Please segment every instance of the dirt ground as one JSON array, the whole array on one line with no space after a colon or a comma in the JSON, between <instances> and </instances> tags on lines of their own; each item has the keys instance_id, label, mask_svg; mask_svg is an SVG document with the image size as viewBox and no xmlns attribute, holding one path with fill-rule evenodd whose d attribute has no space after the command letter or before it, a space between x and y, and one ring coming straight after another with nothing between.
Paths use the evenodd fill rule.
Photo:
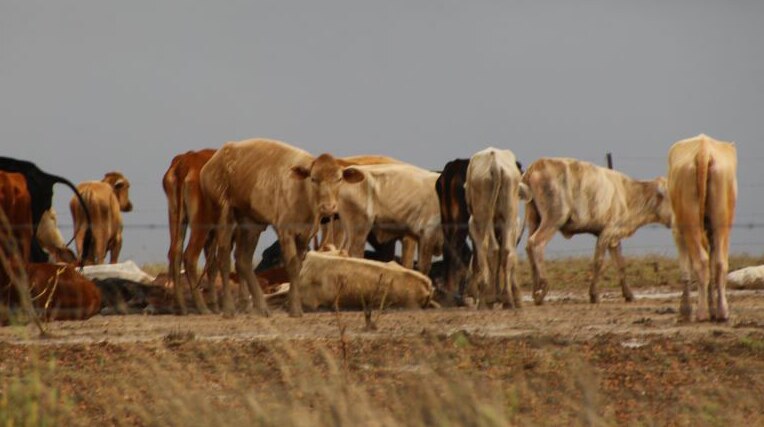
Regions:
<instances>
[{"instance_id":1,"label":"dirt ground","mask_svg":"<svg viewBox=\"0 0 764 427\"><path fill-rule=\"evenodd\" d=\"M47 325L50 337L39 338L31 326L0 328L0 377L3 383L0 414L13 408L12 394L28 396L19 404L54 424L62 422L85 425L199 425L239 423L270 425L360 425L506 425L625 425L764 425L764 290L731 290L729 296L732 318L727 324L677 322L678 294L675 286L636 287L637 302L624 303L617 288L606 288L600 305L589 304L585 288L552 291L543 307L527 302L522 309L482 311L464 308L374 313L377 330L366 330L363 312L311 313L295 320L279 310L267 319L244 314L228 320L218 316L98 316L82 322L54 322ZM365 408L362 414L354 412L354 406Z\"/></svg>"}]
</instances>

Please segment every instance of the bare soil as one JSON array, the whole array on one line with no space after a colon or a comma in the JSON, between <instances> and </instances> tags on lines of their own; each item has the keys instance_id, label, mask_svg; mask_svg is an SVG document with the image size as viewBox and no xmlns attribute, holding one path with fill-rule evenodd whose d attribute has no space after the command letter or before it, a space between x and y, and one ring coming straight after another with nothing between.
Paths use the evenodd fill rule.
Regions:
<instances>
[{"instance_id":1,"label":"bare soil","mask_svg":"<svg viewBox=\"0 0 764 427\"><path fill-rule=\"evenodd\" d=\"M506 422L522 425L616 425L631 424L686 425L751 425L764 423L764 290L730 290L729 295L732 318L728 323L679 323L677 312L679 302L676 285L656 287L634 287L637 302L625 303L616 288L606 288L600 304L589 304L585 287L552 291L545 306L534 306L528 302L522 309L481 311L465 308L374 313L377 330L367 331L363 312L309 313L295 320L279 310L267 319L245 314L228 320L219 315L167 316L98 316L82 322L55 322L47 325L50 337L39 338L31 326L0 328L0 377L8 394L8 383L36 372L43 387L53 388L74 423L86 425L182 425L242 421L252 423L251 413L278 407L278 400L288 396L309 402L308 413L327 398L303 389L285 395L285 390L294 388L296 373L289 369L300 359L312 367L305 383L324 383L334 374L361 388L375 408L388 408L396 423L407 423L405 396L423 396L431 383L454 380L457 389L469 388L479 402L497 402ZM236 414L249 403L238 398L246 391L263 403L239 419L202 417L197 410ZM462 402L433 385L431 399L442 399L452 406ZM328 419L326 424L343 424L336 419ZM474 424L461 418L456 424ZM177 395L181 404L169 398Z\"/></svg>"}]
</instances>

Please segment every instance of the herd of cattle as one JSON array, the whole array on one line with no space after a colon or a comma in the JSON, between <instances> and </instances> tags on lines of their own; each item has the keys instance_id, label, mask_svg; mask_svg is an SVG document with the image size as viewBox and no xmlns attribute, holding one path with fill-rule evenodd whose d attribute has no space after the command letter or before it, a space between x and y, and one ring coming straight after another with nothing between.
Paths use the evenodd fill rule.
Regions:
<instances>
[{"instance_id":1,"label":"herd of cattle","mask_svg":"<svg viewBox=\"0 0 764 427\"><path fill-rule=\"evenodd\" d=\"M270 313L264 290L268 282L289 282L287 308L291 316L301 316L303 308L381 304L419 307L441 303L464 304L467 295L481 308L500 303L506 308L520 307L522 299L515 276L518 242L526 227L528 231L526 250L532 271L534 303L542 304L549 288L544 266L544 247L559 230L566 238L586 232L597 237L589 294L592 304L599 301L597 286L606 250L616 264L624 299L631 302L635 298L626 281L620 242L645 224L658 223L671 227L679 254L683 292L679 315L691 320L690 283L698 283L696 320L728 320L729 312L725 294L729 240L737 195L735 145L701 135L674 143L668 154L668 176L641 182L614 170L570 158L540 158L524 170L511 151L488 147L469 158L451 161L437 173L386 156L318 157L282 142L258 139L227 143L217 150L190 151L175 157L162 180L168 203L170 239L168 275L176 313L186 314L191 303L200 314L221 310L217 288L221 286L222 312L231 316L236 310L230 281L239 283L239 307L265 316ZM4 216L0 294L5 308L18 305L25 287L36 309L47 319L87 318L100 311L112 289L100 282L97 286L78 272L75 265L102 264L109 251L111 264L118 261L122 240L121 212L130 212L129 182L121 173L108 172L102 181L88 181L75 186L66 179L43 172L30 162L0 157L0 204ZM51 204L53 184L64 183L75 192L70 205L77 253L70 251L57 228ZM264 253L265 261L255 270L252 259L260 236L267 226L273 226L279 242ZM282 261L263 266L274 251ZM442 254L443 258L436 273L431 259ZM197 264L203 250L206 262L201 274ZM27 276L28 287L18 286L19 277ZM398 240L402 246L400 259L395 256ZM519 215L521 203L526 205L524 219ZM235 273L230 272L233 251Z\"/></svg>"}]
</instances>

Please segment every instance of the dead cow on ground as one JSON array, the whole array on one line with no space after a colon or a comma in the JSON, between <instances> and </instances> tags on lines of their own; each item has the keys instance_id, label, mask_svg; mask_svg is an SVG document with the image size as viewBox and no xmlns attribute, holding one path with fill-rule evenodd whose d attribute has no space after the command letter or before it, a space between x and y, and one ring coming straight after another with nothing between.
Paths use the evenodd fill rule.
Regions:
<instances>
[{"instance_id":1,"label":"dead cow on ground","mask_svg":"<svg viewBox=\"0 0 764 427\"><path fill-rule=\"evenodd\" d=\"M307 252L300 275L299 284L303 307L309 310L315 310L320 307L334 308L336 303L340 308L362 308L366 306L379 307L383 299L385 306L420 308L428 304L432 293L431 279L421 273L405 268L394 262L385 263L357 258L342 256L338 251L318 252Z\"/></svg>"},{"instance_id":2,"label":"dead cow on ground","mask_svg":"<svg viewBox=\"0 0 764 427\"><path fill-rule=\"evenodd\" d=\"M698 302L696 318L700 321L711 319L725 322L729 316L726 294L726 284L728 268L729 235L733 222L737 193L736 169L737 165L736 146L731 143L721 142L702 134L676 143L669 150L669 170L668 185L673 213L673 232L679 255L679 260L684 288L679 311L684 320L691 319L692 309L689 299L691 277L693 272L698 284ZM716 305L713 301L716 292ZM709 282L712 288L709 293Z\"/></svg>"},{"instance_id":3,"label":"dead cow on ground","mask_svg":"<svg viewBox=\"0 0 764 427\"><path fill-rule=\"evenodd\" d=\"M623 295L627 301L632 301L634 297L625 280L625 266L621 251L621 240L632 235L638 228L651 223L661 223L668 227L671 222L671 208L666 192L666 180L662 177L647 181L635 180L621 173L586 162L568 158L543 158L533 162L523 176L523 182L531 188L532 200L526 205L526 223L530 232L526 247L534 282L533 295L535 304L542 304L549 287L543 265L544 248L558 230L567 238L577 234L589 233L597 237L592 278L589 291L592 304L598 302L597 282L602 269L605 250L609 250L618 268Z\"/></svg>"}]
</instances>

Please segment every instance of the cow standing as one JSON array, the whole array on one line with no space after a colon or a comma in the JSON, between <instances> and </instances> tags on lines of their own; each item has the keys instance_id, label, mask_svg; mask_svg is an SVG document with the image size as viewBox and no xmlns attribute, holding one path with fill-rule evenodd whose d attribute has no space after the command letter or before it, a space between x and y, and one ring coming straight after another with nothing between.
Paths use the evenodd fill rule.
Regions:
<instances>
[{"instance_id":1,"label":"cow standing","mask_svg":"<svg viewBox=\"0 0 764 427\"><path fill-rule=\"evenodd\" d=\"M478 284L479 308L488 308L487 290L491 286L505 307L521 307L521 296L517 286L515 272L517 255L516 244L521 230L517 225L520 198L528 200L528 187L521 182L522 177L514 155L511 151L491 147L477 153L471 158L466 173L465 196L470 215L469 224L469 234L472 240L475 260L469 287L474 290ZM505 290L500 289L503 281Z\"/></svg>"},{"instance_id":2,"label":"cow standing","mask_svg":"<svg viewBox=\"0 0 764 427\"><path fill-rule=\"evenodd\" d=\"M85 203L76 187L67 179L44 172L31 162L5 157L0 157L0 171L19 173L25 177L27 189L31 198L32 224L32 232L36 237L38 227L45 212L52 208L53 186L59 182L71 188L80 205L84 207ZM83 246L80 251L81 257L86 258L90 256L91 248L90 242L92 233L90 215L85 211L85 221L83 225L83 232L88 243ZM35 237L31 242L31 250L30 261L35 262L47 262L49 258Z\"/></svg>"},{"instance_id":3,"label":"cow standing","mask_svg":"<svg viewBox=\"0 0 764 427\"><path fill-rule=\"evenodd\" d=\"M74 197L70 202L70 208L74 224L77 250L85 263L92 264L102 264L105 260L106 252L110 252L110 263L117 263L122 245L122 230L123 226L121 212L131 212L132 204L129 198L129 182L120 172L108 172L101 181L88 181L80 183L77 187L85 202L82 207ZM86 215L92 217L94 231L92 236L94 249L90 257L85 257L82 252L86 239Z\"/></svg>"},{"instance_id":4,"label":"cow standing","mask_svg":"<svg viewBox=\"0 0 764 427\"><path fill-rule=\"evenodd\" d=\"M202 194L200 179L201 169L215 153L215 149L204 149L197 151L189 151L174 158L163 177L163 188L167 197L170 237L170 247L168 253L169 275L173 283L176 300L180 313L186 314L187 310L180 283L181 258L194 303L198 311L203 314L210 312L199 290L197 267L199 256L204 249L209 271L207 283L213 309L218 310L217 295L209 278L215 276L214 246L214 227L219 220L208 198ZM183 248L187 228L190 228L190 236L184 252Z\"/></svg>"},{"instance_id":5,"label":"cow standing","mask_svg":"<svg viewBox=\"0 0 764 427\"><path fill-rule=\"evenodd\" d=\"M274 227L283 252L284 261L291 283L297 283L302 257L307 250L311 239L317 231L320 219L337 214L337 195L342 184L359 182L363 177L354 168L345 168L332 156L325 153L316 158L304 151L281 142L264 139L225 143L203 167L201 173L202 190L220 210L217 238L219 267L223 282L223 310L225 315L232 315L234 310L229 284L230 263L224 254L229 254L234 224L238 227L234 254L236 269L240 277L245 281L254 300L254 308L260 315L268 315L268 308L252 268L252 257L261 234L269 224ZM302 312L298 286L291 286L289 292L289 312L291 316L300 316Z\"/></svg>"},{"instance_id":6,"label":"cow standing","mask_svg":"<svg viewBox=\"0 0 764 427\"><path fill-rule=\"evenodd\" d=\"M446 292L451 295L456 294L458 300L463 295L465 274L473 253L467 244L469 214L465 194L465 186L469 159L455 159L446 164L436 182L436 189L440 203L441 223L444 237L443 258L445 269L445 282L444 287Z\"/></svg>"},{"instance_id":7,"label":"cow standing","mask_svg":"<svg viewBox=\"0 0 764 427\"><path fill-rule=\"evenodd\" d=\"M589 291L591 303L600 301L596 286L602 269L605 251L609 251L617 266L623 295L626 301L632 301L634 297L625 279L625 266L621 251L621 240L632 235L638 228L651 223L661 223L668 227L671 223L671 208L666 192L666 181L663 177L647 181L634 180L621 173L578 160L566 158L542 158L532 163L523 176L523 181L531 190L533 200L526 205L526 221L529 231L526 249L531 266L534 284L533 293L534 303L541 305L548 290L548 284L543 266L544 247L558 230L567 238L577 234L589 233L597 237L593 266L593 273Z\"/></svg>"},{"instance_id":8,"label":"cow standing","mask_svg":"<svg viewBox=\"0 0 764 427\"><path fill-rule=\"evenodd\" d=\"M426 275L429 271L432 263L432 255L439 256L442 250L443 236L440 221L440 210L435 185L439 174L406 164L382 164L352 167L363 181L360 185L341 187L339 195L339 213L346 237L343 246L351 256L363 257L365 244L370 231L374 233L377 241L383 242L401 238L408 239L411 243L407 246L413 248L414 239L418 244L418 270ZM410 268L413 264L413 251L403 251L403 265Z\"/></svg>"},{"instance_id":9,"label":"cow standing","mask_svg":"<svg viewBox=\"0 0 764 427\"><path fill-rule=\"evenodd\" d=\"M690 320L692 313L690 298L690 283L693 272L698 284L698 300L696 318L700 321L711 319L721 321L728 321L729 314L726 296L726 284L728 268L729 233L733 223L737 193L736 169L737 165L736 146L732 143L721 142L703 134L677 142L670 148L669 155L668 188L674 217L672 230L679 255L683 292L680 307L680 314L683 320Z\"/></svg>"}]
</instances>

